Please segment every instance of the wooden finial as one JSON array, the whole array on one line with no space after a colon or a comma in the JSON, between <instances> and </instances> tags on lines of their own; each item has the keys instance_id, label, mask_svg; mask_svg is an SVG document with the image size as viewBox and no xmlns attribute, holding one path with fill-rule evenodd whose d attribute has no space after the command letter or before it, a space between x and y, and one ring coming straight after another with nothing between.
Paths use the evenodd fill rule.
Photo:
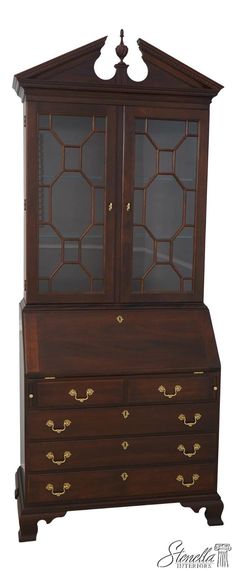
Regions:
<instances>
[{"instance_id":1,"label":"wooden finial","mask_svg":"<svg viewBox=\"0 0 236 571\"><path fill-rule=\"evenodd\" d=\"M123 40L124 36L124 31L125 30L121 29L120 34L120 43L116 48L116 53L119 58L120 58L121 62L123 62L123 60L126 56L128 52L128 47L124 44Z\"/></svg>"}]
</instances>

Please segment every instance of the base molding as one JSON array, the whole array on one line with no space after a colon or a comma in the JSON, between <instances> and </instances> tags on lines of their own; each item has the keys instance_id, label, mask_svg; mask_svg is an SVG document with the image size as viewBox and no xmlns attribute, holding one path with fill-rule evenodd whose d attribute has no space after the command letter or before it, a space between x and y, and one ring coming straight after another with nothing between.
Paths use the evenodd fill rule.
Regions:
<instances>
[{"instance_id":1,"label":"base molding","mask_svg":"<svg viewBox=\"0 0 236 571\"><path fill-rule=\"evenodd\" d=\"M40 509L40 506L30 506L25 505L24 494L24 472L21 466L17 470L15 477L16 481L15 496L18 506L19 523L20 527L19 532L19 542L36 540L38 528L38 521L45 520L48 524L57 517L63 517L69 511L110 507L117 507L170 503L179 503L184 507L190 507L194 512L198 512L202 507L206 507L205 514L209 526L224 525L221 516L224 505L219 495L216 493L207 494L199 496L194 495L186 497L172 497L168 496L164 498L125 498L116 500L112 499L105 501L95 501L67 504L59 507L56 506Z\"/></svg>"}]
</instances>

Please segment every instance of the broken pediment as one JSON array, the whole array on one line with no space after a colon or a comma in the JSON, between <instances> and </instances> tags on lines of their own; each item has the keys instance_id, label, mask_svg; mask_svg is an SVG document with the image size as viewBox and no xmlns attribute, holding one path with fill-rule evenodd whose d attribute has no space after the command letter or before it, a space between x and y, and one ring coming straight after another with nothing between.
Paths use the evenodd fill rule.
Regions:
<instances>
[{"instance_id":1,"label":"broken pediment","mask_svg":"<svg viewBox=\"0 0 236 571\"><path fill-rule=\"evenodd\" d=\"M120 60L115 66L114 76L106 81L97 76L94 69L95 62L99 57L106 40L106 36L93 42L18 74L14 77L13 86L17 93L23 98L27 90L37 89L80 90L115 91L119 86L119 92L149 92L159 94L172 94L205 95L210 98L216 95L223 86L196 71L141 39L137 42L144 61L148 69L147 77L141 81L134 81L127 74L128 65L123 60L127 56L128 50L123 41L124 34L122 29L120 43L116 48L116 52Z\"/></svg>"}]
</instances>

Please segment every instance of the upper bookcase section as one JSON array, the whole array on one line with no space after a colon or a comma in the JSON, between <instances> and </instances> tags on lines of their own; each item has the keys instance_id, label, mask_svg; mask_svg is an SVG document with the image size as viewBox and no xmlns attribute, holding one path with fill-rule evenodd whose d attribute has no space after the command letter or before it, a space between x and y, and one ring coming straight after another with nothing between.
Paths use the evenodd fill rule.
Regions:
<instances>
[{"instance_id":1,"label":"upper bookcase section","mask_svg":"<svg viewBox=\"0 0 236 571\"><path fill-rule=\"evenodd\" d=\"M46 62L20 73L14 76L13 87L23 101L26 96L35 95L37 91L41 96L49 90L73 92L81 92L112 93L118 91L127 95L141 94L172 96L206 97L209 102L221 90L223 86L189 67L141 39L137 41L143 59L148 69L147 77L143 80L137 82L131 79L127 73L128 66L123 60L127 56L128 50L123 41L124 33L121 29L120 44L116 47L116 52L120 60L115 66L116 71L113 77L107 80L102 79L97 76L94 69L94 64L99 57L106 40L106 36L100 39Z\"/></svg>"}]
</instances>

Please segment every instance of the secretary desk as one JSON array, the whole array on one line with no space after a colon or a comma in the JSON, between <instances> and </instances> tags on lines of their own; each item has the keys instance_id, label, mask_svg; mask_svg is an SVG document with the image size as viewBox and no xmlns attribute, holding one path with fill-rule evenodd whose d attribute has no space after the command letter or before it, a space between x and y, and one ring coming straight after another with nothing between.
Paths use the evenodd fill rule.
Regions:
<instances>
[{"instance_id":1,"label":"secretary desk","mask_svg":"<svg viewBox=\"0 0 236 571\"><path fill-rule=\"evenodd\" d=\"M220 365L210 314L203 301L209 105L222 86L139 38L138 45L148 74L142 82L130 79L125 59L128 51L122 29L113 78L105 80L96 75L94 65L105 42L105 37L16 75L12 85L24 103L25 165L25 273L24 298L20 305L21 376L21 462L16 474L16 485L21 541L35 540L40 518L48 522L70 510L177 502L198 512L204 506L208 525L220 525L223 505L217 489Z\"/></svg>"}]
</instances>

